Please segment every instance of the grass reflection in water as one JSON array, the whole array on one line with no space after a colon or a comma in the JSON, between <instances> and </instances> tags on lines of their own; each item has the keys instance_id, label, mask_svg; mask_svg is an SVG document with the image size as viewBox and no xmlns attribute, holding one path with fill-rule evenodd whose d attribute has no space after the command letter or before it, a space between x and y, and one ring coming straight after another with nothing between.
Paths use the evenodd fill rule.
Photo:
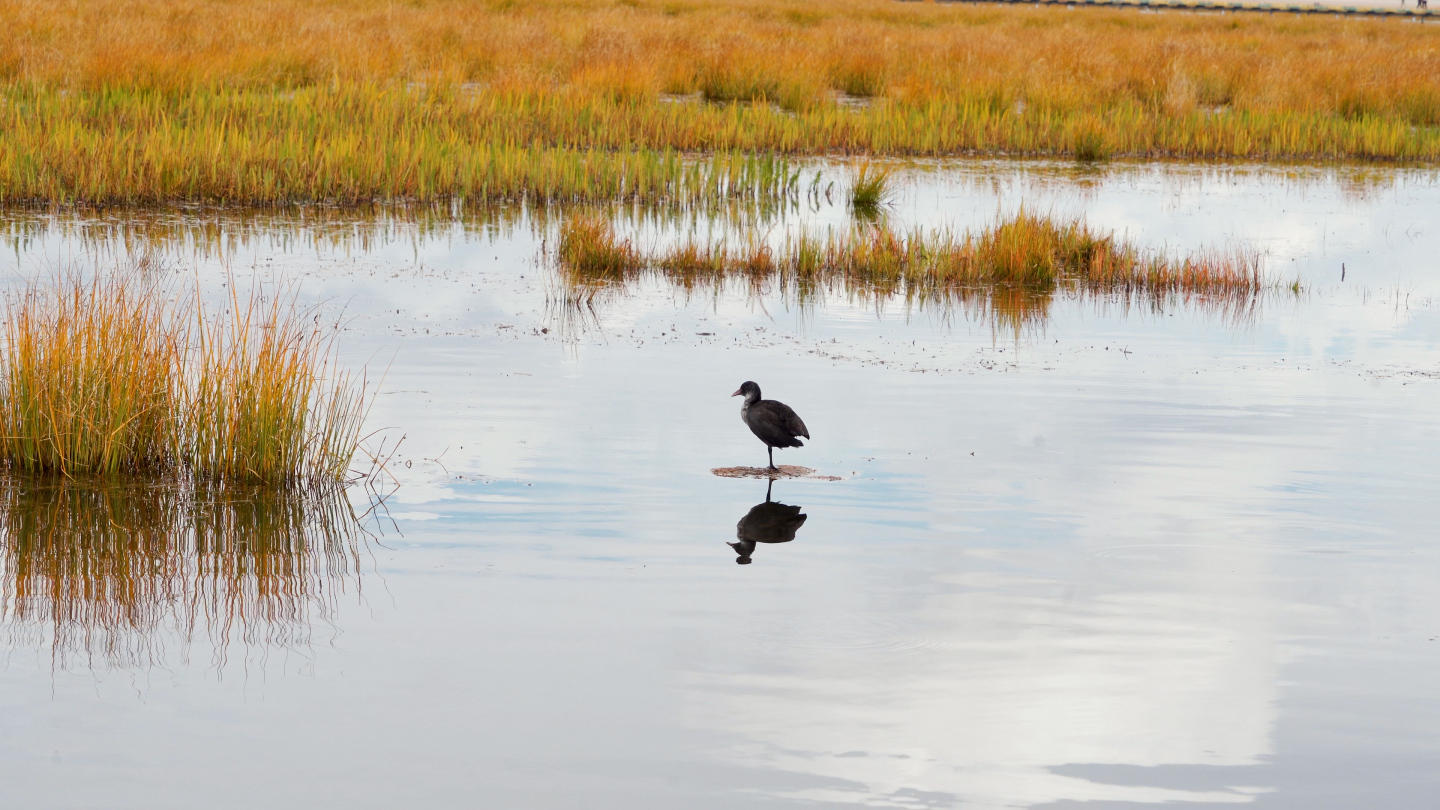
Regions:
<instances>
[{"instance_id":1,"label":"grass reflection in water","mask_svg":"<svg viewBox=\"0 0 1440 810\"><path fill-rule=\"evenodd\" d=\"M341 593L360 594L359 565L366 536L341 487L289 490L271 487L198 483L181 485L125 484L70 479L13 477L0 481L0 614L12 648L48 648L56 668L84 665L129 668L163 664L173 652L186 660L196 638L209 642L217 669L223 666L232 643L253 649L309 647L315 622L332 621Z\"/></svg>"}]
</instances>

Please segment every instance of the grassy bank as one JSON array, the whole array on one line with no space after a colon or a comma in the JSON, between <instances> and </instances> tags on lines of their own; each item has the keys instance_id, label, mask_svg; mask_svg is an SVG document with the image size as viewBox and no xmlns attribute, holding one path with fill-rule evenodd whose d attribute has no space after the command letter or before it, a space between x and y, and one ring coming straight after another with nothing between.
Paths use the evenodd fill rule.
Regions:
<instances>
[{"instance_id":1,"label":"grassy bank","mask_svg":"<svg viewBox=\"0 0 1440 810\"><path fill-rule=\"evenodd\" d=\"M1001 153L1101 159L1121 155L1193 158L1432 160L1440 156L1440 87L1432 79L1440 29L1400 21L937 5L883 0L841 0L821 6L789 0L478 3L449 0L265 3L254 0L107 0L63 6L0 0L0 200L132 203L193 200L252 204L462 196L474 201L626 199L681 202L788 193L789 174L767 157L842 153L907 156ZM680 156L699 152L737 156L695 166Z\"/></svg>"},{"instance_id":2,"label":"grassy bank","mask_svg":"<svg viewBox=\"0 0 1440 810\"><path fill-rule=\"evenodd\" d=\"M264 298L257 289L247 298L236 293L217 311L146 278L139 270L87 278L61 274L39 280L6 301L4 343L0 348L0 464L16 472L65 475L162 476L280 485L310 485L344 481L357 445L365 407L362 387L334 367L329 332L283 296Z\"/></svg>"},{"instance_id":3,"label":"grassy bank","mask_svg":"<svg viewBox=\"0 0 1440 810\"><path fill-rule=\"evenodd\" d=\"M1021 211L977 232L898 232L885 227L863 227L818 237L802 233L775 246L754 236L731 243L679 243L650 253L615 233L604 220L580 218L562 225L555 258L569 300L585 304L608 289L656 276L687 290L715 290L736 281L758 294L772 289L793 296L802 304L816 300L825 292L838 292L866 301L903 300L907 306L963 307L1006 328L1023 329L1042 321L1057 294L1157 309L1180 300L1233 315L1247 311L1265 291L1279 287L1263 275L1260 255L1244 249L1204 250L1181 256L1145 250L1112 233L1095 230L1078 220L1058 220Z\"/></svg>"}]
</instances>

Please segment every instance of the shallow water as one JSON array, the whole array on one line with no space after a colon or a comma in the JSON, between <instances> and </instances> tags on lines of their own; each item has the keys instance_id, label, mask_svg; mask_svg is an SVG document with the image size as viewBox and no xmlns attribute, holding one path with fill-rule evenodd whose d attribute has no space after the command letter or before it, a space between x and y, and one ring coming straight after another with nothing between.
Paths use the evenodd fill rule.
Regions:
<instances>
[{"instance_id":1,"label":"shallow water","mask_svg":"<svg viewBox=\"0 0 1440 810\"><path fill-rule=\"evenodd\" d=\"M687 295L655 284L610 297L581 325L558 318L543 251L554 234L519 211L437 220L171 214L68 217L11 214L11 283L51 266L99 263L147 246L178 279L219 295L222 284L289 279L306 299L345 309L344 360L387 372L371 421L401 444L387 514L323 591L298 583L276 633L215 634L152 621L144 661L76 646L73 626L14 612L15 571L8 562L0 772L11 807L721 807L772 806L1016 807L1179 803L1303 807L1426 807L1440 787L1440 639L1439 447L1440 190L1431 171L1140 165L1081 170L1059 164L980 163L911 168L891 216L899 224L977 226L1019 206L1081 215L1151 246L1184 249L1240 241L1265 250L1272 275L1306 285L1300 298L1273 298L1241 324L1181 305L1158 313L1060 300L1041 331L1017 337L955 312L914 312L833 298L800 312L778 294ZM779 479L765 508L766 481L713 476L712 468L764 463L729 394L748 378L801 413L815 440L776 458L841 480ZM844 226L838 185L831 203L789 212L774 228ZM793 541L756 544L744 566L731 546L743 517L753 535ZM634 224L642 238L663 239L678 226L662 216ZM169 602L134 597L152 612L182 614Z\"/></svg>"}]
</instances>

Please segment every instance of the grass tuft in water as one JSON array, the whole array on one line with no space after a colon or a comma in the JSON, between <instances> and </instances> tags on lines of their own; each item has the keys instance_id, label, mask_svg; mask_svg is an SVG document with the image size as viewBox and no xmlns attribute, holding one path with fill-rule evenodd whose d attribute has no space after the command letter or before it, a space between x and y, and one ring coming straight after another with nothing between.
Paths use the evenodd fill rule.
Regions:
<instances>
[{"instance_id":1,"label":"grass tuft in water","mask_svg":"<svg viewBox=\"0 0 1440 810\"><path fill-rule=\"evenodd\" d=\"M173 402L183 386L179 365L183 336L170 325L163 299L135 277L119 277L108 283L56 278L50 283L32 283L8 303L4 346L0 358L0 457L12 467L25 472L111 473L160 465L174 452Z\"/></svg>"},{"instance_id":2,"label":"grass tuft in water","mask_svg":"<svg viewBox=\"0 0 1440 810\"><path fill-rule=\"evenodd\" d=\"M263 482L344 480L357 445L364 412L363 385L355 385L348 374L335 368L330 332L300 310L293 296L276 295L264 300L257 289L247 298L233 291L225 314L213 315L197 304L188 375L176 413L179 456L187 469L212 479Z\"/></svg>"},{"instance_id":3,"label":"grass tuft in water","mask_svg":"<svg viewBox=\"0 0 1440 810\"><path fill-rule=\"evenodd\" d=\"M639 250L627 239L618 239L609 223L601 218L581 218L564 221L561 227L558 251L560 265L576 277L592 281L621 281L643 268L643 258Z\"/></svg>"},{"instance_id":4,"label":"grass tuft in water","mask_svg":"<svg viewBox=\"0 0 1440 810\"><path fill-rule=\"evenodd\" d=\"M222 481L285 485L343 481L358 443L365 407L362 386L334 368L333 331L317 326L314 314L297 309L293 297L263 297L257 288L247 299L234 292L223 313L212 312L195 296L174 296L138 272L122 272L85 278L63 272L33 282L7 302L4 346L0 348L0 463L22 473L153 476L175 474Z\"/></svg>"},{"instance_id":5,"label":"grass tuft in water","mask_svg":"<svg viewBox=\"0 0 1440 810\"><path fill-rule=\"evenodd\" d=\"M859 220L873 220L878 218L889 203L894 193L894 189L891 183L893 175L890 169L878 167L866 161L860 165L853 180L849 200L851 212Z\"/></svg>"}]
</instances>

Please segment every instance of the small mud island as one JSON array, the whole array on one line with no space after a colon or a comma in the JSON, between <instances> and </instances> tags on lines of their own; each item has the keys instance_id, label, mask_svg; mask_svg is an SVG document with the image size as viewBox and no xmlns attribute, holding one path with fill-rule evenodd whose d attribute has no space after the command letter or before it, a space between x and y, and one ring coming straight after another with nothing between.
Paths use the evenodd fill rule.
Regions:
<instances>
[{"instance_id":1,"label":"small mud island","mask_svg":"<svg viewBox=\"0 0 1440 810\"><path fill-rule=\"evenodd\" d=\"M713 468L711 472L716 476L732 478L747 478L775 480L789 478L809 478L818 480L833 481L843 480L840 476L820 475L813 469L801 466L791 465L778 465L774 468L737 466Z\"/></svg>"}]
</instances>

